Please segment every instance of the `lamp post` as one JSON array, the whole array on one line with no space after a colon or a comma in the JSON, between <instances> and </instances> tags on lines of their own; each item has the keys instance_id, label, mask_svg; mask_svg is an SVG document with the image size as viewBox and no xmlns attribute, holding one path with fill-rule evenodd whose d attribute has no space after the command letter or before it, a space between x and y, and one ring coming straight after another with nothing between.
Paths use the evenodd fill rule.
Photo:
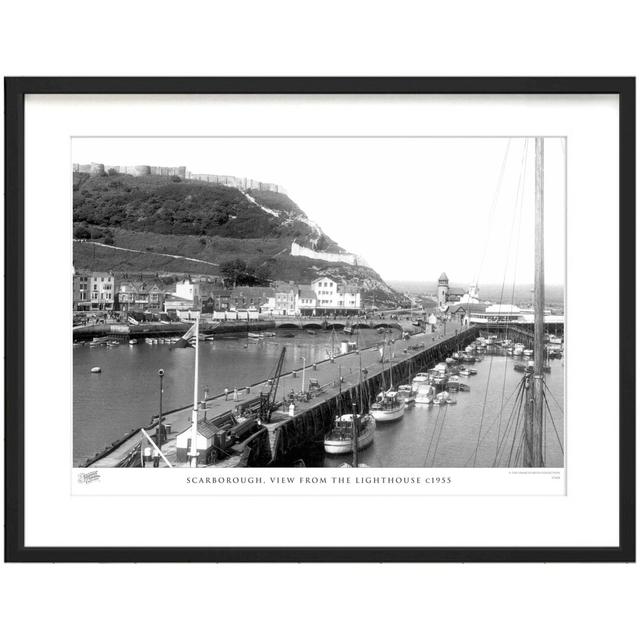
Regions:
<instances>
[{"instance_id":1,"label":"lamp post","mask_svg":"<svg viewBox=\"0 0 640 640\"><path fill-rule=\"evenodd\" d=\"M164 373L165 373L163 369L159 369L158 374L160 382L159 407L158 427L157 434L158 432L157 443L159 447L164 443L166 439L166 435L163 423L163 383Z\"/></svg>"},{"instance_id":2,"label":"lamp post","mask_svg":"<svg viewBox=\"0 0 640 640\"><path fill-rule=\"evenodd\" d=\"M206 422L207 414L207 404L209 389L209 387L205 387L204 392L204 400L203 404L204 414L204 419Z\"/></svg>"},{"instance_id":3,"label":"lamp post","mask_svg":"<svg viewBox=\"0 0 640 640\"><path fill-rule=\"evenodd\" d=\"M302 374L302 392L304 395L305 380L305 376L306 360L305 356L302 356L303 365Z\"/></svg>"}]
</instances>

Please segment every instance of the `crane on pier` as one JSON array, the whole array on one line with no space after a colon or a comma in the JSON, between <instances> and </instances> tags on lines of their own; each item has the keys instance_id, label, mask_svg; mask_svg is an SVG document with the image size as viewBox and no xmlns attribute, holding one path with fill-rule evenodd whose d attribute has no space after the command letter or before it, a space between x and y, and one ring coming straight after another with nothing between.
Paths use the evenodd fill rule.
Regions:
<instances>
[{"instance_id":1,"label":"crane on pier","mask_svg":"<svg viewBox=\"0 0 640 640\"><path fill-rule=\"evenodd\" d=\"M260 420L267 423L270 422L273 411L277 408L277 391L286 353L286 347L283 347L274 371L274 375L270 378L271 384L267 393L261 392L260 397L261 401L259 415L260 413Z\"/></svg>"}]
</instances>

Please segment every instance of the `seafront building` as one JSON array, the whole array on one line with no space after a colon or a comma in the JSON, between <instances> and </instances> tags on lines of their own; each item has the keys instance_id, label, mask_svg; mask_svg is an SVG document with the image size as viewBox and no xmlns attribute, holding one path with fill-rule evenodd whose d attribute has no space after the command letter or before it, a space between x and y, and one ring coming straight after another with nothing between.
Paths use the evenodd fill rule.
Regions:
<instances>
[{"instance_id":1,"label":"seafront building","mask_svg":"<svg viewBox=\"0 0 640 640\"><path fill-rule=\"evenodd\" d=\"M147 280L127 278L117 281L112 273L100 272L79 272L73 274L73 311L78 312L105 311L127 314L162 313L182 319L188 319L196 312L211 314L221 319L240 317L246 312L252 317L265 316L308 316L351 315L360 313L362 309L361 294L357 287L326 277L318 278L308 284L279 281L268 287L257 287L243 286L227 289L211 282L201 282L194 278L187 277L170 286L157 279Z\"/></svg>"},{"instance_id":2,"label":"seafront building","mask_svg":"<svg viewBox=\"0 0 640 640\"><path fill-rule=\"evenodd\" d=\"M113 310L116 299L115 294L115 280L112 273L104 272L74 272L72 277L73 287L73 310L78 311L82 311L101 310L106 311Z\"/></svg>"}]
</instances>

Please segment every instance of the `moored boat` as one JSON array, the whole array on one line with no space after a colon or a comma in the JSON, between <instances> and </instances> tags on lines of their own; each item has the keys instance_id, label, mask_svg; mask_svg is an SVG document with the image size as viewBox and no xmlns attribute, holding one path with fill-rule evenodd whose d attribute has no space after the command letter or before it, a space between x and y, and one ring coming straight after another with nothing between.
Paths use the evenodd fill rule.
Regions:
<instances>
[{"instance_id":1,"label":"moored boat","mask_svg":"<svg viewBox=\"0 0 640 640\"><path fill-rule=\"evenodd\" d=\"M433 400L433 405L438 405L447 404L451 398L449 392L445 391L438 393Z\"/></svg>"},{"instance_id":2,"label":"moored boat","mask_svg":"<svg viewBox=\"0 0 640 640\"><path fill-rule=\"evenodd\" d=\"M429 375L426 373L419 373L412 379L412 390L416 392L419 390L420 386L429 385Z\"/></svg>"},{"instance_id":3,"label":"moored boat","mask_svg":"<svg viewBox=\"0 0 640 640\"><path fill-rule=\"evenodd\" d=\"M371 405L370 412L376 422L392 422L402 418L405 410L405 403L398 397L398 393L394 391L384 391L379 394L376 402Z\"/></svg>"},{"instance_id":4,"label":"moored boat","mask_svg":"<svg viewBox=\"0 0 640 640\"><path fill-rule=\"evenodd\" d=\"M345 414L336 416L332 430L324 437L324 448L326 453L337 455L349 453L353 451L353 440L354 416L357 433L357 449L361 450L368 446L372 443L376 427L376 421L371 414Z\"/></svg>"},{"instance_id":5,"label":"moored boat","mask_svg":"<svg viewBox=\"0 0 640 640\"><path fill-rule=\"evenodd\" d=\"M406 406L411 405L415 403L416 392L413 390L412 385L400 385L398 388L398 397L403 400Z\"/></svg>"}]
</instances>

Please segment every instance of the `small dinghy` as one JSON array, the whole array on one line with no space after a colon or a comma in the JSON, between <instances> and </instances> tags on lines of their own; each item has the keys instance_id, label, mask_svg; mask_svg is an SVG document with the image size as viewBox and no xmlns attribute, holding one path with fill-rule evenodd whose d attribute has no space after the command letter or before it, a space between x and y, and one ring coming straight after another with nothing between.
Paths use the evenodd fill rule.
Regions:
<instances>
[{"instance_id":1,"label":"small dinghy","mask_svg":"<svg viewBox=\"0 0 640 640\"><path fill-rule=\"evenodd\" d=\"M91 368L90 373L101 373L101 367L96 366Z\"/></svg>"}]
</instances>

